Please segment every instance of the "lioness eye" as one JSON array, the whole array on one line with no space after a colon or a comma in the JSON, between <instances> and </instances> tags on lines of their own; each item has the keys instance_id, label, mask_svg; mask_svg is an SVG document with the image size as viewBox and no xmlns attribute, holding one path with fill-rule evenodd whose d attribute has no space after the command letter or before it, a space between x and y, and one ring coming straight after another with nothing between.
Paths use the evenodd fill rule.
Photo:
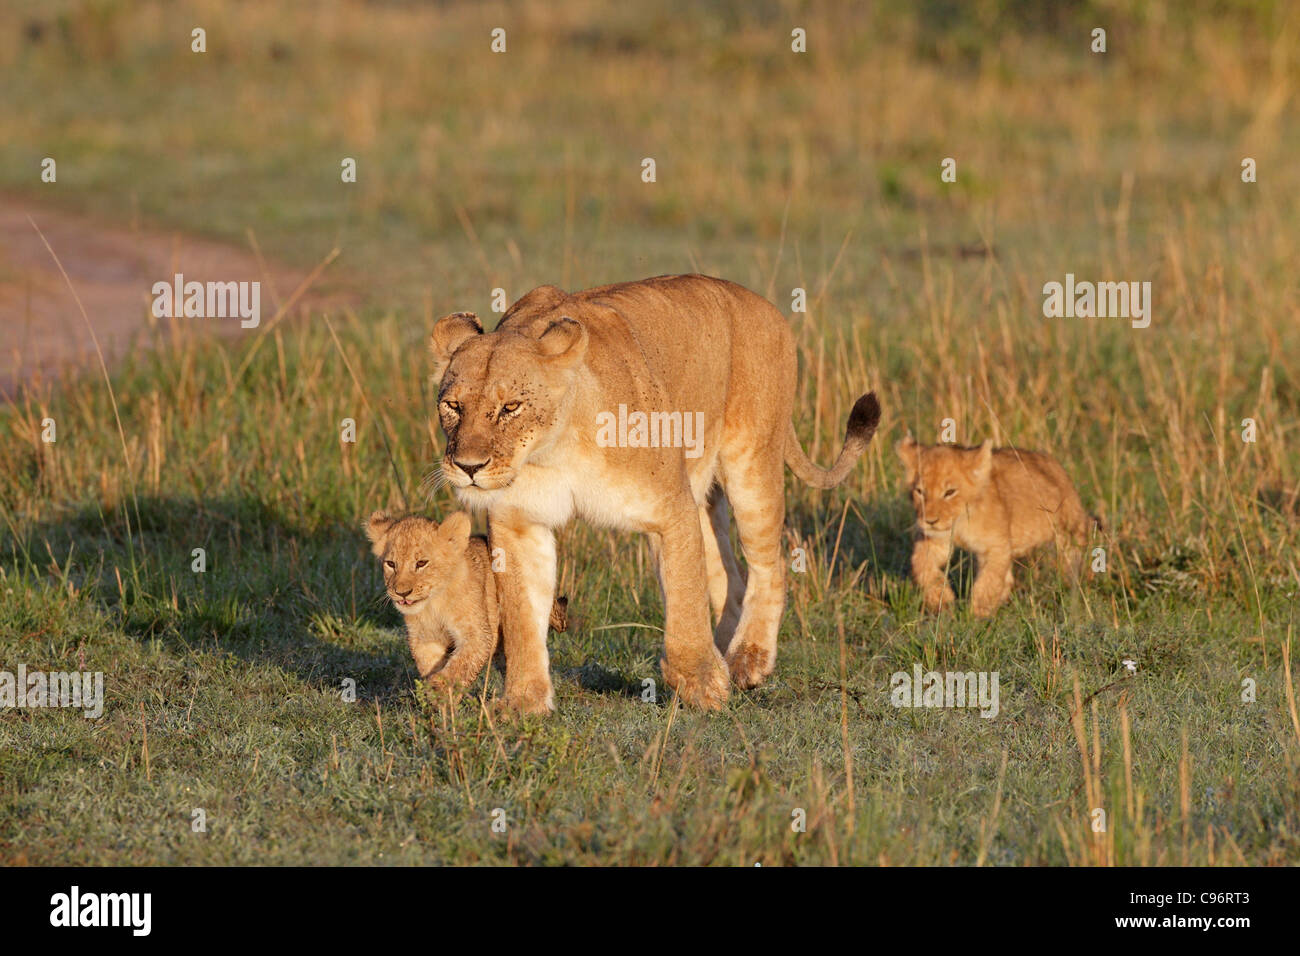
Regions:
<instances>
[{"instance_id":1,"label":"lioness eye","mask_svg":"<svg viewBox=\"0 0 1300 956\"><path fill-rule=\"evenodd\" d=\"M387 568L391 569L395 569L395 564L392 560L388 560L384 562L384 563Z\"/></svg>"},{"instance_id":2,"label":"lioness eye","mask_svg":"<svg viewBox=\"0 0 1300 956\"><path fill-rule=\"evenodd\" d=\"M426 566L428 562L425 560L417 560L415 564L416 570L421 569Z\"/></svg>"},{"instance_id":3,"label":"lioness eye","mask_svg":"<svg viewBox=\"0 0 1300 956\"><path fill-rule=\"evenodd\" d=\"M460 403L448 400L444 400L442 404L449 411L455 414L459 414L460 410Z\"/></svg>"},{"instance_id":4,"label":"lioness eye","mask_svg":"<svg viewBox=\"0 0 1300 956\"><path fill-rule=\"evenodd\" d=\"M512 414L518 410L521 404L518 402L512 402L503 405L501 410L503 414Z\"/></svg>"},{"instance_id":5,"label":"lioness eye","mask_svg":"<svg viewBox=\"0 0 1300 956\"><path fill-rule=\"evenodd\" d=\"M950 488L945 491L944 496L946 498L950 498L956 494L956 488Z\"/></svg>"}]
</instances>

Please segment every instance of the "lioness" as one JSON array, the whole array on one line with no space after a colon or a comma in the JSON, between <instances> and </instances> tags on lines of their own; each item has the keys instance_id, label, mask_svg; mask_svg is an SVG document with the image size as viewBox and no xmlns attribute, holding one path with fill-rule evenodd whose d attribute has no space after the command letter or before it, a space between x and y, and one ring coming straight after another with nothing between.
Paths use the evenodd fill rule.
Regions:
<instances>
[{"instance_id":1,"label":"lioness","mask_svg":"<svg viewBox=\"0 0 1300 956\"><path fill-rule=\"evenodd\" d=\"M1087 514L1067 474L1050 455L1010 448L994 449L990 440L974 448L945 445L922 447L909 436L897 443L896 450L904 465L910 497L916 514L918 533L911 560L912 576L929 611L951 607L956 598L947 581L947 569L954 545L975 553L978 568L971 594L971 612L978 617L991 616L1009 597L1013 582L1012 561L1041 545L1055 542L1059 559L1076 576L1081 562L1080 543L1097 520Z\"/></svg>"},{"instance_id":2,"label":"lioness","mask_svg":"<svg viewBox=\"0 0 1300 956\"><path fill-rule=\"evenodd\" d=\"M778 627L784 607L783 463L816 488L831 488L846 476L877 428L880 412L874 393L860 397L851 412L843 449L830 471L817 468L802 452L791 421L797 374L795 342L784 316L765 299L731 282L697 275L665 276L567 294L553 285L536 288L514 303L491 334L472 313L454 313L436 322L431 343L440 385L437 410L447 441L440 469L465 507L487 510L492 546L504 549L505 569L500 578L507 702L526 713L554 709L545 636L556 576L554 530L578 515L599 526L645 532L655 553L666 612L663 677L686 703L719 709L729 695L729 678L742 688L757 686L774 668ZM730 547L728 502L735 515L749 570L743 580ZM709 602L718 621L710 634Z\"/></svg>"},{"instance_id":3,"label":"lioness","mask_svg":"<svg viewBox=\"0 0 1300 956\"><path fill-rule=\"evenodd\" d=\"M410 648L420 676L433 690L458 689L475 680L500 644L498 593L485 536L471 536L470 516L463 512L454 513L441 523L418 516L395 518L376 510L365 522L363 528L383 566L386 592L404 618ZM550 611L550 624L558 631L567 629L567 599L559 598Z\"/></svg>"}]
</instances>

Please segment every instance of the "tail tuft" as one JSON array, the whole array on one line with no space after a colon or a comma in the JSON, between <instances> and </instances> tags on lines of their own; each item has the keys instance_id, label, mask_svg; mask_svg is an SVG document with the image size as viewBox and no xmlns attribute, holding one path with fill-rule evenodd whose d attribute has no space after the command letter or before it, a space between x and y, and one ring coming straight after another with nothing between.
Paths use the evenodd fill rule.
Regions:
<instances>
[{"instance_id":1,"label":"tail tuft","mask_svg":"<svg viewBox=\"0 0 1300 956\"><path fill-rule=\"evenodd\" d=\"M853 465L866 449L878 426L881 415L881 407L874 392L869 392L858 399L853 406L846 429L844 445L834 465L829 469L821 469L808 459L800 445L792 422L788 427L785 452L785 461L800 480L815 488L828 489L836 486L846 477Z\"/></svg>"},{"instance_id":2,"label":"tail tuft","mask_svg":"<svg viewBox=\"0 0 1300 956\"><path fill-rule=\"evenodd\" d=\"M850 415L846 432L846 442L851 441L869 442L879 425L881 414L881 407L874 391L860 397L855 403Z\"/></svg>"}]
</instances>

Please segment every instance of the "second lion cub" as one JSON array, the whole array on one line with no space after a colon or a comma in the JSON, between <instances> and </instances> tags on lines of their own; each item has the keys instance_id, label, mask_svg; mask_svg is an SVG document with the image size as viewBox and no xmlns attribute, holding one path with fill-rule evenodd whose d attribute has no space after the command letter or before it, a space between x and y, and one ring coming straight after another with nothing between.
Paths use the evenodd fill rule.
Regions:
<instances>
[{"instance_id":1,"label":"second lion cub","mask_svg":"<svg viewBox=\"0 0 1300 956\"><path fill-rule=\"evenodd\" d=\"M500 644L499 600L486 537L471 535L471 519L465 511L453 514L441 523L417 515L396 518L377 510L363 524L375 555L381 559L387 593L405 620L409 645L421 678L434 690L458 689L476 679ZM559 632L567 628L567 598L560 597L551 608L550 625Z\"/></svg>"},{"instance_id":2,"label":"second lion cub","mask_svg":"<svg viewBox=\"0 0 1300 956\"><path fill-rule=\"evenodd\" d=\"M947 581L947 569L954 545L974 553L978 567L971 595L971 611L976 617L989 617L1008 599L1013 582L1012 560L1044 544L1055 543L1059 559L1077 576L1082 543L1096 519L1088 514L1064 469L1048 454L1007 448L994 449L990 440L975 448L946 445L920 446L908 435L895 448L905 467L910 496L917 518L918 535L911 559L912 578L922 591L926 608L933 611L952 606L955 596Z\"/></svg>"}]
</instances>

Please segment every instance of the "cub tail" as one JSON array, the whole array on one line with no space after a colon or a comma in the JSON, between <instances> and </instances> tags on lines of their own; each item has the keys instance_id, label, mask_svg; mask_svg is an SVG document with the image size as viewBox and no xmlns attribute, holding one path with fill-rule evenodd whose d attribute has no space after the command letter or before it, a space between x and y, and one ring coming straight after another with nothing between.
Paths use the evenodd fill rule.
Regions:
<instances>
[{"instance_id":1,"label":"cub tail","mask_svg":"<svg viewBox=\"0 0 1300 956\"><path fill-rule=\"evenodd\" d=\"M558 632L563 632L567 630L568 624L568 616L567 612L568 600L566 596L560 596L554 602L550 614L549 623L551 628Z\"/></svg>"}]
</instances>

